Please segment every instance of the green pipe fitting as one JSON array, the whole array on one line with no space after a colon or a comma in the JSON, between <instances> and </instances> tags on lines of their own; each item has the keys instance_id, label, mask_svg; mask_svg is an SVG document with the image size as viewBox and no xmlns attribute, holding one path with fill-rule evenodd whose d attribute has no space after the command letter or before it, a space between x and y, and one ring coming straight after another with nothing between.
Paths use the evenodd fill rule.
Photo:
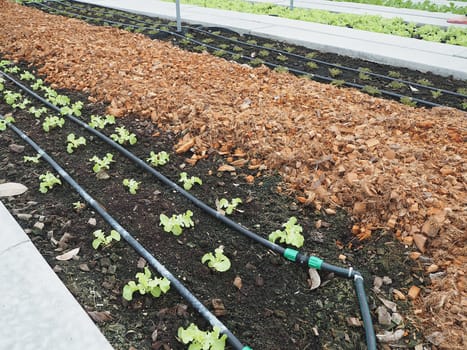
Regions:
<instances>
[{"instance_id":1,"label":"green pipe fitting","mask_svg":"<svg viewBox=\"0 0 467 350\"><path fill-rule=\"evenodd\" d=\"M299 252L295 250L290 248L286 248L283 254L284 257L289 260L293 262L297 261L296 260L296 258Z\"/></svg>"},{"instance_id":2,"label":"green pipe fitting","mask_svg":"<svg viewBox=\"0 0 467 350\"><path fill-rule=\"evenodd\" d=\"M321 269L321 266L323 262L323 260L317 257L313 256L311 256L308 261L308 265L310 268L319 269L317 270Z\"/></svg>"}]
</instances>

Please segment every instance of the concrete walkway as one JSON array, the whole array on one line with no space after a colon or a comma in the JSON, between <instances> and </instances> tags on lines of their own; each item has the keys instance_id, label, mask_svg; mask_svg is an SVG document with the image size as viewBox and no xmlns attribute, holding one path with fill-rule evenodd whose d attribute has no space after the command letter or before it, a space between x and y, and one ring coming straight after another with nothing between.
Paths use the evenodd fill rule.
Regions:
<instances>
[{"instance_id":1,"label":"concrete walkway","mask_svg":"<svg viewBox=\"0 0 467 350\"><path fill-rule=\"evenodd\" d=\"M111 350L112 348L93 322L56 275L34 246L27 236L2 203L0 202L0 331L0 350Z\"/></svg>"},{"instance_id":2,"label":"concrete walkway","mask_svg":"<svg viewBox=\"0 0 467 350\"><path fill-rule=\"evenodd\" d=\"M293 20L270 16L249 14L236 12L205 8L189 5L181 5L181 19L187 23L207 26L228 28L243 34L249 34L304 46L312 49L339 54L385 64L438 74L444 76L452 76L458 79L467 79L467 47L435 43L426 41L333 26ZM81 2L99 5L139 14L173 20L175 19L175 4L153 0L135 0L131 1L121 0L81 0Z\"/></svg>"},{"instance_id":3,"label":"concrete walkway","mask_svg":"<svg viewBox=\"0 0 467 350\"><path fill-rule=\"evenodd\" d=\"M320 10L324 10L336 13L343 13L363 15L375 15L387 18L402 18L404 21L416 23L422 25L429 24L443 27L454 26L463 26L458 24L451 24L446 21L455 16L451 13L443 13L424 11L411 9L387 7L383 6L357 3L323 0L294 0L294 7ZM247 0L251 2L268 3L288 7L290 6L290 0ZM467 2L462 5L467 8Z\"/></svg>"}]
</instances>

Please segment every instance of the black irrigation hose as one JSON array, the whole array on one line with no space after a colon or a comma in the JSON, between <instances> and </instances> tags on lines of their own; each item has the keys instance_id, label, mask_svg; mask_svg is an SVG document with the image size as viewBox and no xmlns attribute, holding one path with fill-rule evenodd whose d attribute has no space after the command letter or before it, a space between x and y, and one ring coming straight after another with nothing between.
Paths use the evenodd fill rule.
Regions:
<instances>
[{"instance_id":1,"label":"black irrigation hose","mask_svg":"<svg viewBox=\"0 0 467 350\"><path fill-rule=\"evenodd\" d=\"M97 211L107 223L112 226L135 251L148 262L150 266L156 270L160 275L168 279L181 296L187 300L197 312L201 314L213 327L219 327L221 333L227 335L228 342L237 350L251 350L251 348L242 344L225 325L212 314L193 294L142 245L124 228L92 197L51 157L36 143L22 131L11 123L7 123L8 127L12 130L32 147L36 150L39 155L50 164L67 183L93 208ZM4 116L0 114L0 120L4 119Z\"/></svg>"},{"instance_id":2,"label":"black irrigation hose","mask_svg":"<svg viewBox=\"0 0 467 350\"><path fill-rule=\"evenodd\" d=\"M346 269L323 262L320 258L303 254L291 248L285 248L267 240L238 224L209 206L148 165L142 160L108 137L72 115L66 115L67 118L81 126L117 150L123 155L145 170L153 175L162 182L182 195L208 214L216 218L232 229L250 238L258 243L279 254L288 260L313 268L333 272L338 276L355 280L356 276L363 281L361 274L351 268ZM376 341L373 326L364 288L362 287L357 288L358 284L356 283L356 293L360 305L360 309L364 323L365 333L367 345L370 350L376 349ZM2 75L33 97L39 100L55 111L60 112L60 109L5 73L0 70L0 75Z\"/></svg>"},{"instance_id":3,"label":"black irrigation hose","mask_svg":"<svg viewBox=\"0 0 467 350\"><path fill-rule=\"evenodd\" d=\"M435 91L461 98L467 98L467 95L452 91L438 88L422 84L388 76L381 74L370 72L366 72L355 68L344 66L313 58L309 58L305 56L299 55L279 49L269 48L263 46L241 41L217 34L192 26L182 26L182 27L224 40L238 44L272 52L302 60L313 62L332 67L356 73L361 73L378 78L401 83L407 84L413 87ZM443 106L435 103L425 103L425 100L417 99L411 99L431 107ZM184 36L184 38L211 48L215 50L223 50L216 47L211 46ZM134 21L146 24L145 22L119 13L118 16ZM49 0L75 9L83 10L72 5L64 4L59 0ZM159 31L176 36L181 36L179 33L158 29ZM336 79L323 79L319 76L305 72L305 74L327 81L332 81ZM126 25L128 26L144 29L151 29L145 26L131 25ZM398 94L392 95L385 91L384 94L393 97L400 97L405 96ZM106 22L125 25L124 23L115 22L105 19L101 19ZM78 15L83 17L95 20L97 18L82 15ZM357 84L357 86L347 85L361 89L362 85ZM53 9L55 8L42 4L38 5ZM79 1L73 0L70 1L81 3ZM242 58L250 58L245 56L242 55ZM62 10L61 11L66 13L66 11ZM287 68L291 71L293 69ZM228 53L235 54L230 52Z\"/></svg>"}]
</instances>

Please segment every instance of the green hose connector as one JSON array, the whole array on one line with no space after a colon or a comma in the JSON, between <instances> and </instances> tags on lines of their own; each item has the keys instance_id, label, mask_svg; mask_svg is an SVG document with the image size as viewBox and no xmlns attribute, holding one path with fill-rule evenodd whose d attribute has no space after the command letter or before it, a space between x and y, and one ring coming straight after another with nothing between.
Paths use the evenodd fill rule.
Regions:
<instances>
[{"instance_id":1,"label":"green hose connector","mask_svg":"<svg viewBox=\"0 0 467 350\"><path fill-rule=\"evenodd\" d=\"M284 257L289 260L293 262L297 261L296 260L296 258L299 252L295 250L290 248L286 248L283 254Z\"/></svg>"},{"instance_id":2,"label":"green hose connector","mask_svg":"<svg viewBox=\"0 0 467 350\"><path fill-rule=\"evenodd\" d=\"M308 261L308 266L315 269L321 269L321 266L323 262L323 260L317 257L313 256L311 256Z\"/></svg>"},{"instance_id":3,"label":"green hose connector","mask_svg":"<svg viewBox=\"0 0 467 350\"><path fill-rule=\"evenodd\" d=\"M253 349L248 346L246 346L241 349L243 350L251 350Z\"/></svg>"}]
</instances>

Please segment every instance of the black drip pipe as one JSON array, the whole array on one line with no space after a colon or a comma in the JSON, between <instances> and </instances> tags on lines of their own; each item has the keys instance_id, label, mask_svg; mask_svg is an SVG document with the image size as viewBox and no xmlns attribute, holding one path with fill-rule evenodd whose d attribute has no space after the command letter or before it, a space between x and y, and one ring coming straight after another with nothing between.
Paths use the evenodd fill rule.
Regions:
<instances>
[{"instance_id":1,"label":"black drip pipe","mask_svg":"<svg viewBox=\"0 0 467 350\"><path fill-rule=\"evenodd\" d=\"M113 147L136 164L153 175L166 185L175 190L184 196L194 204L232 229L244 235L293 262L319 269L332 272L341 277L348 278L353 278L356 274L352 268L347 269L322 262L321 258L311 257L288 248L284 248L256 234L231 220L207 205L160 173L120 145L108 137L72 115L66 115L67 118L81 126L99 138ZM362 317L365 322L365 330L368 344L376 343L371 317L367 303L365 294L362 283L362 291L356 290L358 300L366 305L365 309L360 306ZM5 73L0 70L0 75L4 76L20 88L55 111L60 112L59 108L51 103ZM368 349L376 349L376 347L372 348L368 345Z\"/></svg>"},{"instance_id":2,"label":"black drip pipe","mask_svg":"<svg viewBox=\"0 0 467 350\"><path fill-rule=\"evenodd\" d=\"M180 295L188 301L196 311L202 315L213 327L219 327L221 333L227 335L228 342L237 350L245 350L250 348L243 345L223 323L216 318L187 288L148 251L125 229L95 200L51 157L30 138L23 132L11 123L6 123L10 128L40 154L42 158L48 162L68 184L76 190L84 200L102 216L104 220L110 224L114 229L120 233L121 237L162 276L168 279L173 287L178 291ZM0 114L0 119L4 119L4 116Z\"/></svg>"}]
</instances>

